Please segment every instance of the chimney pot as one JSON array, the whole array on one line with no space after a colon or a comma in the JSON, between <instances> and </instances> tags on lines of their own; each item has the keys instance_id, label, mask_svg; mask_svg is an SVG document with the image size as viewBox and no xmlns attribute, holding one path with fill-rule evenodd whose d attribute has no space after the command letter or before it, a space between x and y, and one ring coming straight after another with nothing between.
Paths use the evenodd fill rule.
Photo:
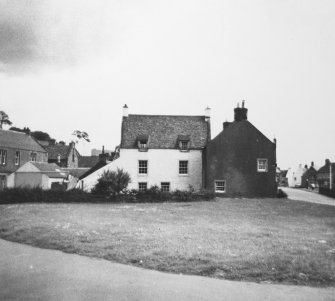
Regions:
<instances>
[{"instance_id":1,"label":"chimney pot","mask_svg":"<svg viewBox=\"0 0 335 301\"><path fill-rule=\"evenodd\" d=\"M127 105L126 103L123 107L123 117L128 117L128 110L129 110Z\"/></svg>"},{"instance_id":2,"label":"chimney pot","mask_svg":"<svg viewBox=\"0 0 335 301\"><path fill-rule=\"evenodd\" d=\"M237 108L234 109L234 121L240 121L247 120L247 117L248 109L244 107L244 100L242 103L242 108L239 107L239 103L238 102Z\"/></svg>"}]
</instances>

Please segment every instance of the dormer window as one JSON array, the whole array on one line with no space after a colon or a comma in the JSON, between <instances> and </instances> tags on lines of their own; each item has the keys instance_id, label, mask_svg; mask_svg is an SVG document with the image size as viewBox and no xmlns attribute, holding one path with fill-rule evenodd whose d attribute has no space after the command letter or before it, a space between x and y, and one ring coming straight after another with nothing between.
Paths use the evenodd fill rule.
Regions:
<instances>
[{"instance_id":1,"label":"dormer window","mask_svg":"<svg viewBox=\"0 0 335 301\"><path fill-rule=\"evenodd\" d=\"M148 135L139 135L137 140L138 148L139 151L148 151L149 137Z\"/></svg>"},{"instance_id":2,"label":"dormer window","mask_svg":"<svg viewBox=\"0 0 335 301\"><path fill-rule=\"evenodd\" d=\"M181 152L182 151L189 151L190 145L190 137L185 135L181 135L179 136L178 137L178 146Z\"/></svg>"}]
</instances>

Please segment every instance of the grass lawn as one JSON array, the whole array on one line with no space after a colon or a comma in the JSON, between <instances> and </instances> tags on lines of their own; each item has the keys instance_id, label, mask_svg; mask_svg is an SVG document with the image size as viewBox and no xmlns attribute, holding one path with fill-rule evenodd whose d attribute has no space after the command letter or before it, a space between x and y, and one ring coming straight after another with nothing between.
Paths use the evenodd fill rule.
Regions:
<instances>
[{"instance_id":1,"label":"grass lawn","mask_svg":"<svg viewBox=\"0 0 335 301\"><path fill-rule=\"evenodd\" d=\"M140 266L146 268L177 273L201 275L218 278L309 285L335 285L335 207L292 201L284 199L217 199L211 202L141 204L17 204L0 206L0 237L12 241L25 243L36 246L107 259L113 261Z\"/></svg>"}]
</instances>

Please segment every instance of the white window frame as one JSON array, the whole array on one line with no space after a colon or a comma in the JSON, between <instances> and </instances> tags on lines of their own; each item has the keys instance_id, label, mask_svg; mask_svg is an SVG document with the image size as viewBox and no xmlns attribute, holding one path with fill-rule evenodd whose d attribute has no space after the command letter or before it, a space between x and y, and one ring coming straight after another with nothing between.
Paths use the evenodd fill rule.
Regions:
<instances>
[{"instance_id":1,"label":"white window frame","mask_svg":"<svg viewBox=\"0 0 335 301\"><path fill-rule=\"evenodd\" d=\"M20 165L20 161L21 155L20 151L15 151L15 155L14 162L15 166L19 166Z\"/></svg>"},{"instance_id":2,"label":"white window frame","mask_svg":"<svg viewBox=\"0 0 335 301\"><path fill-rule=\"evenodd\" d=\"M268 159L264 158L258 158L257 161L257 172L268 172ZM263 160L265 163L265 167L263 167Z\"/></svg>"},{"instance_id":3,"label":"white window frame","mask_svg":"<svg viewBox=\"0 0 335 301\"><path fill-rule=\"evenodd\" d=\"M148 160L138 160L138 174L141 175L147 175L148 173ZM146 166L144 167L145 166L141 166L142 161L143 162L146 162ZM145 168L146 170L146 172L142 172L144 171Z\"/></svg>"},{"instance_id":4,"label":"white window frame","mask_svg":"<svg viewBox=\"0 0 335 301\"><path fill-rule=\"evenodd\" d=\"M30 155L30 162L37 162L37 152L31 152ZM33 159L33 154L35 159L34 161Z\"/></svg>"},{"instance_id":5,"label":"white window frame","mask_svg":"<svg viewBox=\"0 0 335 301\"><path fill-rule=\"evenodd\" d=\"M225 193L226 191L226 180L215 180L214 183L214 187L215 193ZM218 186L222 186L221 187L223 186L224 189L222 190L223 189L218 189ZM222 185L218 185L219 182L221 182L224 184Z\"/></svg>"},{"instance_id":6,"label":"white window frame","mask_svg":"<svg viewBox=\"0 0 335 301\"><path fill-rule=\"evenodd\" d=\"M164 192L170 192L171 188L170 182L161 182L161 191ZM164 186L167 186L168 184L168 190L164 190L166 189L162 187Z\"/></svg>"},{"instance_id":7,"label":"white window frame","mask_svg":"<svg viewBox=\"0 0 335 301\"><path fill-rule=\"evenodd\" d=\"M138 182L138 191L143 192L145 192L147 189L147 182ZM143 187L141 187L142 184L144 186L145 184L145 188Z\"/></svg>"},{"instance_id":8,"label":"white window frame","mask_svg":"<svg viewBox=\"0 0 335 301\"><path fill-rule=\"evenodd\" d=\"M180 151L184 152L188 152L189 151L190 143L188 140L180 140L179 143L179 147Z\"/></svg>"},{"instance_id":9,"label":"white window frame","mask_svg":"<svg viewBox=\"0 0 335 301\"><path fill-rule=\"evenodd\" d=\"M2 166L6 165L7 159L7 150L1 149L0 150L0 165L4 165Z\"/></svg>"},{"instance_id":10,"label":"white window frame","mask_svg":"<svg viewBox=\"0 0 335 301\"><path fill-rule=\"evenodd\" d=\"M189 161L187 160L179 160L179 164L178 171L180 176L188 176L189 166ZM186 161L186 168L185 166L181 166L182 163L185 163ZM184 171L186 170L186 172L181 172L181 170Z\"/></svg>"}]
</instances>

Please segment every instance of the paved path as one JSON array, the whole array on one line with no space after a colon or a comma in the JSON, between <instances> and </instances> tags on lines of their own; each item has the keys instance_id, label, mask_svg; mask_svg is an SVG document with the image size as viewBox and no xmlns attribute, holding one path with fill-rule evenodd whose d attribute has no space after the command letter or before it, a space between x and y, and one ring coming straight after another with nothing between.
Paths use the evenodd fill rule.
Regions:
<instances>
[{"instance_id":1,"label":"paved path","mask_svg":"<svg viewBox=\"0 0 335 301\"><path fill-rule=\"evenodd\" d=\"M104 260L94 259L78 255L68 254L53 250L46 250L15 243L0 240L0 300L48 301L59 300L71 301L76 300L153 300L157 301L164 300L195 300L239 300L243 301L264 300L293 300L297 301L335 300L335 288L317 288L237 282L213 279L203 277L174 275L109 262Z\"/></svg>"},{"instance_id":2,"label":"paved path","mask_svg":"<svg viewBox=\"0 0 335 301\"><path fill-rule=\"evenodd\" d=\"M287 193L289 199L303 201L315 203L320 204L335 206L335 199L330 197L324 196L315 192L313 192L301 189L282 187L279 188L281 189Z\"/></svg>"}]
</instances>

